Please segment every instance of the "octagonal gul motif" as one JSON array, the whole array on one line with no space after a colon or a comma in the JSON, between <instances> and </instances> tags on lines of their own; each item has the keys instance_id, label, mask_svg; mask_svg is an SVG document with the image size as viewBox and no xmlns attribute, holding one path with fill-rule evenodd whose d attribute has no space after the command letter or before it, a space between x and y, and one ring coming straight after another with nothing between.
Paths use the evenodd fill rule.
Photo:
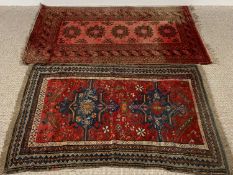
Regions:
<instances>
[{"instance_id":1,"label":"octagonal gul motif","mask_svg":"<svg viewBox=\"0 0 233 175\"><path fill-rule=\"evenodd\" d=\"M134 44L140 44L140 43L149 44L154 44L159 42L164 43L181 43L181 39L177 27L175 23L169 23L166 21L148 21L144 22L130 21L110 21L106 22L98 21L66 21L61 24L58 38L57 39L57 44L67 45L94 44L102 45L103 44L133 44L129 40L135 40ZM105 40L111 40L111 43L106 43ZM79 42L84 41L86 42Z\"/></svg>"}]
</instances>

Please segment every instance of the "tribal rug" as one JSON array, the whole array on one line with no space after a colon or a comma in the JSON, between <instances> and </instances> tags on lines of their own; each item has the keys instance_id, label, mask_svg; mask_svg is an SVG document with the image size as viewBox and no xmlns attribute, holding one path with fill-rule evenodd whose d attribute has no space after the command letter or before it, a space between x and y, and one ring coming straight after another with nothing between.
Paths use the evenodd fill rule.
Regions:
<instances>
[{"instance_id":1,"label":"tribal rug","mask_svg":"<svg viewBox=\"0 0 233 175\"><path fill-rule=\"evenodd\" d=\"M23 58L25 63L63 63L96 64L159 64L182 63L187 64L191 63L200 64L207 64L211 63L210 59L197 31L193 20L189 11L188 7L158 7L154 8L112 7L74 8L76 7L47 7L42 5L27 45L25 53Z\"/></svg>"},{"instance_id":2,"label":"tribal rug","mask_svg":"<svg viewBox=\"0 0 233 175\"><path fill-rule=\"evenodd\" d=\"M15 127L8 153L5 169L7 173L19 171L47 169L55 169L65 167L89 167L110 166L152 168L160 167L170 170L175 170L184 172L229 174L225 153L215 126L214 117L208 102L200 74L196 66L187 65L181 66L162 65L154 66L92 66L67 64L49 66L35 65L28 80L17 121Z\"/></svg>"}]
</instances>

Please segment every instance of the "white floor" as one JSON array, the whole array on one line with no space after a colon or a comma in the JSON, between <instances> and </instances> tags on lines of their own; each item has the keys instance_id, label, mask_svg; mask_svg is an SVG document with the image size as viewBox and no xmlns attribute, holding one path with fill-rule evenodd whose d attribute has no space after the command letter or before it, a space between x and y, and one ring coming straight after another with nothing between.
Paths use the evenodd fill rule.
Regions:
<instances>
[{"instance_id":1,"label":"white floor","mask_svg":"<svg viewBox=\"0 0 233 175\"><path fill-rule=\"evenodd\" d=\"M0 3L1 6L5 5L6 6L36 6L42 3L47 5L51 5L75 6L124 6L129 5L127 6L143 5L141 6L148 5L146 6L165 5L169 5L173 4L180 5L219 5L217 6L226 5L233 5L233 1L231 0L204 0L206 1L200 0L133 0L135 1L129 0L100 0L102 1L96 0L88 0L90 1L82 0L29 0L1 0Z\"/></svg>"},{"instance_id":2,"label":"white floor","mask_svg":"<svg viewBox=\"0 0 233 175\"><path fill-rule=\"evenodd\" d=\"M233 7L196 7L194 11L199 17L198 28L202 37L211 49L210 54L215 64L201 66L202 72L208 86L208 91L214 105L212 106L216 111L216 115L228 141L223 143L233 151ZM25 80L25 76L28 69L28 66L22 64L21 59L21 55L24 49L26 41L33 24L38 7L0 7L0 150L7 150L4 148L4 142L8 143L10 136L6 134L9 129L10 123L16 113L12 113L17 109L16 104L16 99L18 98L20 90L23 89L23 80ZM34 173L30 172L20 174L64 174L69 175L74 174L85 175L83 174L102 175L115 175L127 174L132 175L155 174L159 175L172 174L178 174L158 169L152 170L134 169L122 168L112 168L102 167L104 168L86 169L79 169L73 170L69 169L57 171L41 172ZM3 160L0 161L0 174L4 164ZM6 154L2 153L2 160Z\"/></svg>"}]
</instances>

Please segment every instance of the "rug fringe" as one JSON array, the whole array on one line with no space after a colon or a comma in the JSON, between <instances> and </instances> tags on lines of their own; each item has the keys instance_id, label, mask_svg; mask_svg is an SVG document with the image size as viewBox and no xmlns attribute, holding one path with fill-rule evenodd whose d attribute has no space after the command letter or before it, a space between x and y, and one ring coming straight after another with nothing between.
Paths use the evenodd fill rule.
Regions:
<instances>
[{"instance_id":1,"label":"rug fringe","mask_svg":"<svg viewBox=\"0 0 233 175\"><path fill-rule=\"evenodd\" d=\"M32 71L32 66L29 66L28 70L27 70L25 75L19 92L18 95L14 109L12 113L10 123L5 135L6 135L2 150L1 149L0 156L0 174L4 174L6 173L5 166L7 156L8 152L8 149L10 145L12 139L14 127L19 114L21 108L22 102L26 88L27 83L30 75L31 69Z\"/></svg>"},{"instance_id":2,"label":"rug fringe","mask_svg":"<svg viewBox=\"0 0 233 175\"><path fill-rule=\"evenodd\" d=\"M215 122L217 132L218 132L222 146L223 146L223 150L225 153L226 158L228 166L229 172L230 175L233 174L233 155L230 146L223 129L221 122L219 118L220 114L217 111L212 94L209 86L208 85L208 80L205 74L203 67L200 64L198 67L199 72L200 70L201 77L204 87L204 89L207 95L209 105L211 110L213 114L214 124Z\"/></svg>"},{"instance_id":3,"label":"rug fringe","mask_svg":"<svg viewBox=\"0 0 233 175\"><path fill-rule=\"evenodd\" d=\"M197 29L198 30L202 40L205 46L208 53L209 54L212 61L212 64L218 64L218 61L215 50L211 47L211 43L210 45L205 39L205 37L203 37L203 33L200 31L204 30L202 29L203 27L202 23L200 21L200 17L197 15L196 10L194 6L189 6L189 10L192 17L195 23L195 25Z\"/></svg>"}]
</instances>

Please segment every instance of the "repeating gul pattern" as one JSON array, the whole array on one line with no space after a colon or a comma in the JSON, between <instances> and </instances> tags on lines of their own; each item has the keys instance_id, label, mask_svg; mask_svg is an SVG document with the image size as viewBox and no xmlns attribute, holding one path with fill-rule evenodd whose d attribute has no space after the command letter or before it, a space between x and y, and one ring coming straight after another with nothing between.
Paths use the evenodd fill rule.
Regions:
<instances>
[{"instance_id":1,"label":"repeating gul pattern","mask_svg":"<svg viewBox=\"0 0 233 175\"><path fill-rule=\"evenodd\" d=\"M91 64L160 64L169 64L173 63L180 64L209 64L211 61L198 33L188 7L156 7L152 8L146 7L93 7L84 8L54 7L48 7L42 5L27 45L23 59L25 63L29 64L34 63L68 63Z\"/></svg>"},{"instance_id":2,"label":"repeating gul pattern","mask_svg":"<svg viewBox=\"0 0 233 175\"><path fill-rule=\"evenodd\" d=\"M66 44L70 45L75 44L139 44L146 43L150 44L155 43L177 43L181 42L181 40L178 31L174 22L162 21L103 21L105 22L97 21L66 21L62 23L58 37L57 44Z\"/></svg>"}]
</instances>

